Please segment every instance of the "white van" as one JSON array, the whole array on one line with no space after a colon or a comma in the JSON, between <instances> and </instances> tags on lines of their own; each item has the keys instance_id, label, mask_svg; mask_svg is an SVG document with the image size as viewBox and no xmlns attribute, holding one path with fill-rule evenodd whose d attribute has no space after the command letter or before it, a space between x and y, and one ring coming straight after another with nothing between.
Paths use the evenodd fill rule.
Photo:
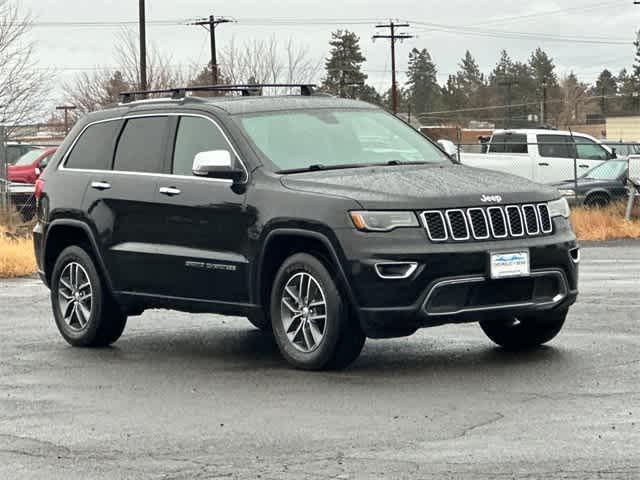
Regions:
<instances>
[{"instance_id":1,"label":"white van","mask_svg":"<svg viewBox=\"0 0 640 480\"><path fill-rule=\"evenodd\" d=\"M518 129L520 130L499 130L494 133L487 147L487 154L462 153L459 158L463 164L471 166L515 174L542 183L555 183L580 176L590 169L608 160L615 158L613 151L598 140L586 134L554 130Z\"/></svg>"}]
</instances>

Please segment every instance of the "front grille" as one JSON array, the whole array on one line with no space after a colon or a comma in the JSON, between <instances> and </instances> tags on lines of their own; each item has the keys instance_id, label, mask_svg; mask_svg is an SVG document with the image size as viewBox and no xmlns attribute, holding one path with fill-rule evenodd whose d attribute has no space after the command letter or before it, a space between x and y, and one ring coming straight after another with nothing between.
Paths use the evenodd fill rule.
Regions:
<instances>
[{"instance_id":1,"label":"front grille","mask_svg":"<svg viewBox=\"0 0 640 480\"><path fill-rule=\"evenodd\" d=\"M460 242L464 241L532 237L546 235L553 233L553 226L547 204L528 204L523 205L495 206L486 208L482 207L463 209L435 210L426 211L421 214L422 221L430 240L434 242Z\"/></svg>"}]
</instances>

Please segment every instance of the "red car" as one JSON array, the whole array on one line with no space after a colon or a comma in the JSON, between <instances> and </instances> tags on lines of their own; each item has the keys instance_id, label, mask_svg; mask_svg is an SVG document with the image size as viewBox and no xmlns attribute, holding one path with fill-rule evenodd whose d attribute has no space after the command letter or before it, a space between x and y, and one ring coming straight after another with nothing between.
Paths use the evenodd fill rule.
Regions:
<instances>
[{"instance_id":1,"label":"red car","mask_svg":"<svg viewBox=\"0 0 640 480\"><path fill-rule=\"evenodd\" d=\"M34 184L57 149L57 147L51 147L49 148L44 148L31 150L18 159L15 164L8 167L8 181L15 183L19 183Z\"/></svg>"}]
</instances>

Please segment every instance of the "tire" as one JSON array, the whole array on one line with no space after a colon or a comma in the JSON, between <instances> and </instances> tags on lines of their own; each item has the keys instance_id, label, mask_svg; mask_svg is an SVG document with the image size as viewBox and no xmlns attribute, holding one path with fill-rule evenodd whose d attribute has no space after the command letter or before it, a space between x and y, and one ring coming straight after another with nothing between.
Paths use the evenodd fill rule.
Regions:
<instances>
[{"instance_id":1,"label":"tire","mask_svg":"<svg viewBox=\"0 0 640 480\"><path fill-rule=\"evenodd\" d=\"M494 342L507 350L518 351L532 349L548 342L557 336L564 324L568 310L544 312L518 317L512 316L480 322L480 326L486 335Z\"/></svg>"},{"instance_id":2,"label":"tire","mask_svg":"<svg viewBox=\"0 0 640 480\"><path fill-rule=\"evenodd\" d=\"M247 318L251 324L259 330L265 333L272 334L272 328L270 320L261 312L253 312L247 316Z\"/></svg>"},{"instance_id":3,"label":"tire","mask_svg":"<svg viewBox=\"0 0 640 480\"><path fill-rule=\"evenodd\" d=\"M593 208L604 208L610 204L610 197L603 193L601 194L594 194L588 197L585 201L585 206Z\"/></svg>"},{"instance_id":4,"label":"tire","mask_svg":"<svg viewBox=\"0 0 640 480\"><path fill-rule=\"evenodd\" d=\"M271 295L270 308L273 332L280 351L287 361L296 368L308 370L343 369L350 365L359 355L365 343L365 336L358 321L351 313L349 306L343 298L329 270L319 259L311 255L300 253L291 256L283 263L276 275ZM303 291L301 307L298 291Z\"/></svg>"},{"instance_id":5,"label":"tire","mask_svg":"<svg viewBox=\"0 0 640 480\"><path fill-rule=\"evenodd\" d=\"M51 282L51 301L56 324L60 333L69 344L76 347L101 347L110 345L120 338L126 325L127 317L121 310L106 288L93 259L82 247L72 246L62 251L54 265Z\"/></svg>"}]
</instances>

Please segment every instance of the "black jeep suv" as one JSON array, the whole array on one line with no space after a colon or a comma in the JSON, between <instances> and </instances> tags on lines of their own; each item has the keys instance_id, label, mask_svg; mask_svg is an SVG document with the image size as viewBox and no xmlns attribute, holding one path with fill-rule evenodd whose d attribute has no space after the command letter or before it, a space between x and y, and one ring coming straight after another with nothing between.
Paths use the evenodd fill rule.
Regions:
<instances>
[{"instance_id":1,"label":"black jeep suv","mask_svg":"<svg viewBox=\"0 0 640 480\"><path fill-rule=\"evenodd\" d=\"M272 332L284 357L297 368L316 369L345 367L357 358L367 338L407 337L421 327L476 321L493 341L508 349L531 348L556 337L577 294L579 251L568 218L568 207L557 191L514 176L462 166L451 160L438 146L389 113L366 103L313 94L303 86L301 96L266 97L251 95L198 98L176 91L172 98L137 101L129 95L119 106L85 116L74 128L37 184L38 216L34 240L40 275L50 289L54 316L62 336L73 346L103 346L115 342L123 332L127 317L155 308L245 316L259 329Z\"/></svg>"}]
</instances>

